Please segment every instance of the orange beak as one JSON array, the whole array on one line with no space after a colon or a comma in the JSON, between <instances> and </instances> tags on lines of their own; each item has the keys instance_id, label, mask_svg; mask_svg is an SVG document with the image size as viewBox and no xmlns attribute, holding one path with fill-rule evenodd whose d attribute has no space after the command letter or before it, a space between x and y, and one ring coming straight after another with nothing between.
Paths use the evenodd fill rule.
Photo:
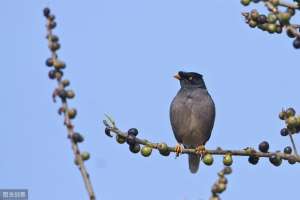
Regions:
<instances>
[{"instance_id":1,"label":"orange beak","mask_svg":"<svg viewBox=\"0 0 300 200\"><path fill-rule=\"evenodd\" d=\"M174 78L178 79L176 80L181 80L181 78L179 74L174 75Z\"/></svg>"}]
</instances>

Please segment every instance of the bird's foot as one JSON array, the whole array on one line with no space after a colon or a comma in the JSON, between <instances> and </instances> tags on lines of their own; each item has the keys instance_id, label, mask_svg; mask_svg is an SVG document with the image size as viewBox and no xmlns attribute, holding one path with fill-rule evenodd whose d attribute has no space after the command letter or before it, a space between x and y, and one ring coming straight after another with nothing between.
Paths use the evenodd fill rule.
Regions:
<instances>
[{"instance_id":1,"label":"bird's foot","mask_svg":"<svg viewBox=\"0 0 300 200\"><path fill-rule=\"evenodd\" d=\"M182 153L182 152L184 148L181 144L177 144L175 147L176 158L177 157Z\"/></svg>"},{"instance_id":2,"label":"bird's foot","mask_svg":"<svg viewBox=\"0 0 300 200\"><path fill-rule=\"evenodd\" d=\"M203 156L207 153L204 145L201 145L195 148L195 152L200 155L201 158L203 158Z\"/></svg>"}]
</instances>

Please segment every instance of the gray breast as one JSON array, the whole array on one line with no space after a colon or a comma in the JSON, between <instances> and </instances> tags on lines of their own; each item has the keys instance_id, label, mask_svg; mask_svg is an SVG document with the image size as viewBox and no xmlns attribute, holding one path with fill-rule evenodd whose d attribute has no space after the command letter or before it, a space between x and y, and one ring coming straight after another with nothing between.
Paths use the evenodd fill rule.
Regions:
<instances>
[{"instance_id":1,"label":"gray breast","mask_svg":"<svg viewBox=\"0 0 300 200\"><path fill-rule=\"evenodd\" d=\"M214 124L215 116L215 106L213 101L206 89L196 88L191 89L181 88L173 100L170 107L170 119L172 127L175 137L178 142L190 147L195 147L200 145L204 145L210 137L212 129Z\"/></svg>"}]
</instances>

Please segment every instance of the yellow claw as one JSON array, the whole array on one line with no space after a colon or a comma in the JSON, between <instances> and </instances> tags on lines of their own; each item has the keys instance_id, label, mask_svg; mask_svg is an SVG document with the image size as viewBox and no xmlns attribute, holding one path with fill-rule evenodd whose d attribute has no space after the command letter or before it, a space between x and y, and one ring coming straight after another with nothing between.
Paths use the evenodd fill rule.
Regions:
<instances>
[{"instance_id":1,"label":"yellow claw","mask_svg":"<svg viewBox=\"0 0 300 200\"><path fill-rule=\"evenodd\" d=\"M204 145L201 145L195 148L195 151L198 155L199 153L202 159L203 157L206 153L207 153Z\"/></svg>"},{"instance_id":2,"label":"yellow claw","mask_svg":"<svg viewBox=\"0 0 300 200\"><path fill-rule=\"evenodd\" d=\"M176 158L177 157L182 153L182 152L184 148L181 144L177 144L175 147Z\"/></svg>"}]
</instances>

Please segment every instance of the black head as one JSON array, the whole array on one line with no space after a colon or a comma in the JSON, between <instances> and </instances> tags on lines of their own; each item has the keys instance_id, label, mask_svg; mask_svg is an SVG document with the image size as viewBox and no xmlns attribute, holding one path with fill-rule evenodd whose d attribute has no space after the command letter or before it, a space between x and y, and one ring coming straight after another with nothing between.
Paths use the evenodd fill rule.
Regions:
<instances>
[{"instance_id":1,"label":"black head","mask_svg":"<svg viewBox=\"0 0 300 200\"><path fill-rule=\"evenodd\" d=\"M180 81L180 83L181 87L186 88L201 88L206 89L205 82L204 84L203 76L200 74L193 72L187 72L179 71L174 77Z\"/></svg>"}]
</instances>

